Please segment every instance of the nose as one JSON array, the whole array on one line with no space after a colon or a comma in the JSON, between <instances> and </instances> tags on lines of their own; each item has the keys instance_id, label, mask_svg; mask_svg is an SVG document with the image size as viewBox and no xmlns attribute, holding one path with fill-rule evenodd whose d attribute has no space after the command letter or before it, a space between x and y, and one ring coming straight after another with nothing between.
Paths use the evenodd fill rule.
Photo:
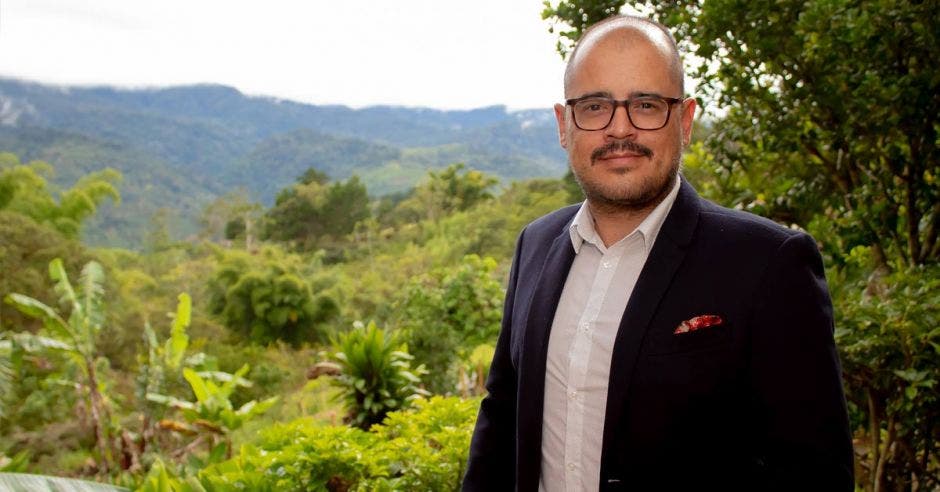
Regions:
<instances>
[{"instance_id":1,"label":"nose","mask_svg":"<svg viewBox=\"0 0 940 492\"><path fill-rule=\"evenodd\" d=\"M605 130L606 136L612 139L623 139L633 135L637 130L632 124L628 116L626 104L618 104L615 108L610 122Z\"/></svg>"}]
</instances>

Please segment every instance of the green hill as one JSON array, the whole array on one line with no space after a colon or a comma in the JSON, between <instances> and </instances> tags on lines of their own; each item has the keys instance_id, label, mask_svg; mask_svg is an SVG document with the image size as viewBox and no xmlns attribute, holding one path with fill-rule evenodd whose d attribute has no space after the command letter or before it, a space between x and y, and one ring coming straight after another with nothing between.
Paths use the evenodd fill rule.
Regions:
<instances>
[{"instance_id":1,"label":"green hill","mask_svg":"<svg viewBox=\"0 0 940 492\"><path fill-rule=\"evenodd\" d=\"M511 112L500 106L461 111L383 106L354 109L342 106L317 106L265 97L247 97L231 87L208 85L154 89L129 90L104 87L58 87L0 78L0 151L16 152L23 161L41 159L55 166L55 184L66 186L83 173L110 166L124 173L121 207L105 207L87 229L85 238L90 244L138 247L154 212L164 208L171 219L171 234L179 239L197 231L196 221L203 207L215 197L237 188L247 189L251 199L270 205L277 191L291 183L309 167L314 167L336 180L359 174L373 196L409 190L429 171L458 161L506 180L560 176L565 167L550 109Z\"/></svg>"}]
</instances>

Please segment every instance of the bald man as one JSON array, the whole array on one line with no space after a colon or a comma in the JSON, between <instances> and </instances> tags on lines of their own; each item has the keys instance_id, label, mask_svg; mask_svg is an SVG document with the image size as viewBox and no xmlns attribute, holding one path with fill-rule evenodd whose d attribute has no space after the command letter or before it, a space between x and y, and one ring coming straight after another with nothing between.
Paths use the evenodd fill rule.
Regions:
<instances>
[{"instance_id":1,"label":"bald man","mask_svg":"<svg viewBox=\"0 0 940 492\"><path fill-rule=\"evenodd\" d=\"M519 237L511 271L501 330L472 441L464 491L697 490L853 490L853 455L833 331L832 310L819 250L810 236L747 213L725 209L700 198L679 173L682 149L689 143L696 102L684 96L682 67L674 39L663 26L641 18L617 16L597 24L584 34L570 57L564 80L565 104L555 106L561 144L586 198L586 202L559 210L528 224Z\"/></svg>"}]
</instances>

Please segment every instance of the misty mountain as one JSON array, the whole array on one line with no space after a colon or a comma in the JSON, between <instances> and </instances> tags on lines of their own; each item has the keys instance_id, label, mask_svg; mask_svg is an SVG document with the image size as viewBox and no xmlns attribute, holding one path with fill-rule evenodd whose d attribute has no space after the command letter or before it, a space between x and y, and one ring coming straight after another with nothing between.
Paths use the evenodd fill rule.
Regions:
<instances>
[{"instance_id":1,"label":"misty mountain","mask_svg":"<svg viewBox=\"0 0 940 492\"><path fill-rule=\"evenodd\" d=\"M253 199L269 205L277 191L288 185L311 166L338 180L357 174L373 196L403 191L415 185L428 171L459 162L508 180L561 175L565 168L551 110L508 111L504 106L457 110L379 106L357 109L334 105L312 105L268 97L245 96L231 86L203 85L155 89L120 89L108 87L60 87L0 78L0 151L16 152L24 162L40 158L56 167L55 183L66 187L82 174L109 166L124 173L121 207L104 207L85 233L91 244L138 246L153 212L165 207L173 220L175 236L181 238L196 231L199 212L212 198L236 188L245 188Z\"/></svg>"}]
</instances>

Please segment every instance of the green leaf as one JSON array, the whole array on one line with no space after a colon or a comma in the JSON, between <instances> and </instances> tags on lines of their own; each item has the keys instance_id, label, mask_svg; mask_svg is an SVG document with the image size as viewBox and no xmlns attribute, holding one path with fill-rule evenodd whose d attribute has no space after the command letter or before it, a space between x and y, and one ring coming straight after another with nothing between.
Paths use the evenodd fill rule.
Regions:
<instances>
[{"instance_id":1,"label":"green leaf","mask_svg":"<svg viewBox=\"0 0 940 492\"><path fill-rule=\"evenodd\" d=\"M189 295L185 293L181 293L178 297L179 300L175 317L171 326L170 338L166 342L165 354L168 368L175 370L179 368L189 343L189 338L185 330L189 326L191 317L191 299Z\"/></svg>"},{"instance_id":2,"label":"green leaf","mask_svg":"<svg viewBox=\"0 0 940 492\"><path fill-rule=\"evenodd\" d=\"M75 342L75 335L72 331L70 325L64 320L59 315L55 310L43 303L31 297L15 293L11 293L6 298L6 302L15 307L24 314L31 317L42 320L46 328L55 334Z\"/></svg>"},{"instance_id":3,"label":"green leaf","mask_svg":"<svg viewBox=\"0 0 940 492\"><path fill-rule=\"evenodd\" d=\"M190 385L197 399L200 403L205 402L209 399L210 395L205 380L202 379L197 372L189 368L183 368L183 376Z\"/></svg>"},{"instance_id":4,"label":"green leaf","mask_svg":"<svg viewBox=\"0 0 940 492\"><path fill-rule=\"evenodd\" d=\"M129 491L128 489L111 485L81 480L40 475L13 473L0 473L0 489L14 491L47 492L106 492Z\"/></svg>"}]
</instances>

